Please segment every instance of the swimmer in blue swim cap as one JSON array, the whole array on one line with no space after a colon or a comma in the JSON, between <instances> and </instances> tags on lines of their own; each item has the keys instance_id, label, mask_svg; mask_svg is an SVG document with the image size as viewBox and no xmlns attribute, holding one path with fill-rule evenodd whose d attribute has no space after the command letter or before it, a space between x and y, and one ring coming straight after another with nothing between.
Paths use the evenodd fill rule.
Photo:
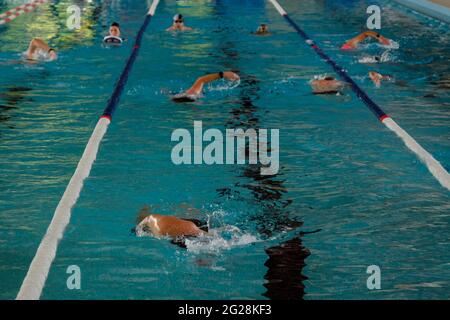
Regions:
<instances>
[{"instance_id":1,"label":"swimmer in blue swim cap","mask_svg":"<svg viewBox=\"0 0 450 320\"><path fill-rule=\"evenodd\" d=\"M221 72L207 75L198 78L192 86L192 87L185 91L172 97L172 100L176 102L192 102L196 101L201 94L203 89L204 84L206 84L219 79L226 79L232 81L236 81L240 80L240 76L235 73L230 71Z\"/></svg>"},{"instance_id":2,"label":"swimmer in blue swim cap","mask_svg":"<svg viewBox=\"0 0 450 320\"><path fill-rule=\"evenodd\" d=\"M33 38L35 39L32 39L26 52L25 53L26 58L29 60L34 60L53 61L57 59L57 55L55 49L51 48L46 42L41 39L37 38Z\"/></svg>"},{"instance_id":3,"label":"swimmer in blue swim cap","mask_svg":"<svg viewBox=\"0 0 450 320\"><path fill-rule=\"evenodd\" d=\"M189 31L193 30L193 29L184 25L184 17L180 14L176 14L173 18L173 22L172 26L166 29L166 31Z\"/></svg>"},{"instance_id":4,"label":"swimmer in blue swim cap","mask_svg":"<svg viewBox=\"0 0 450 320\"><path fill-rule=\"evenodd\" d=\"M106 43L111 44L120 44L124 41L123 40L121 37L121 33L120 26L117 22L113 22L110 27L109 29L109 33L108 35L104 37L103 41Z\"/></svg>"}]
</instances>

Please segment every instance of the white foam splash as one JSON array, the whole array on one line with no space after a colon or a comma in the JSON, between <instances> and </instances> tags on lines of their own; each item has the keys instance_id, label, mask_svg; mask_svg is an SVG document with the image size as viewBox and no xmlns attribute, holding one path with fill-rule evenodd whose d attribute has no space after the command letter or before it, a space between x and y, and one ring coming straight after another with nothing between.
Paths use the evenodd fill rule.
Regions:
<instances>
[{"instance_id":1,"label":"white foam splash","mask_svg":"<svg viewBox=\"0 0 450 320\"><path fill-rule=\"evenodd\" d=\"M232 90L239 86L241 82L238 80L236 81L227 81L219 82L219 84L217 85L209 84L208 86L208 90L211 91L223 91Z\"/></svg>"},{"instance_id":2,"label":"white foam splash","mask_svg":"<svg viewBox=\"0 0 450 320\"><path fill-rule=\"evenodd\" d=\"M256 236L243 232L237 226L227 226L222 228L211 230L209 235L188 239L185 240L185 244L189 252L196 253L218 253L225 250L229 250L235 247L244 246L260 241Z\"/></svg>"}]
</instances>

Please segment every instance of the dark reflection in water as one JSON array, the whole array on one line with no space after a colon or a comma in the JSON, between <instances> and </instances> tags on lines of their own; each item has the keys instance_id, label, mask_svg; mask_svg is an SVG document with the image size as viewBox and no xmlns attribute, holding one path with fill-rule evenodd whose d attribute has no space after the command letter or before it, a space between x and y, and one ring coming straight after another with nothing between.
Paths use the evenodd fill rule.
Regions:
<instances>
[{"instance_id":1,"label":"dark reflection in water","mask_svg":"<svg viewBox=\"0 0 450 320\"><path fill-rule=\"evenodd\" d=\"M12 87L8 87L4 93L0 93L0 101L4 100L4 103L0 103L0 123L5 123L9 121L12 117L7 112L11 110L17 108L17 104L21 101L25 99L28 94L32 89L27 87L14 86ZM6 125L11 129L15 128L14 125L8 124Z\"/></svg>"},{"instance_id":2,"label":"dark reflection in water","mask_svg":"<svg viewBox=\"0 0 450 320\"><path fill-rule=\"evenodd\" d=\"M282 173L270 176L264 176L260 174L261 165L248 165L243 169L242 182L235 183L234 187L224 188L217 190L221 197L227 197L231 196L242 201L247 201L241 196L240 187L251 191L254 200L263 209L247 218L256 223L257 231L265 237L270 237L283 231L299 228L303 222L290 219L288 207L292 204L293 199L286 199L287 190L281 177ZM309 254L308 250L303 247L300 235L277 246L265 249L269 257L265 264L268 270L264 278L268 282L264 285L267 290L263 295L271 299L302 299L304 294L304 287L303 282L306 278L302 273L306 258ZM256 77L240 72L241 80L239 99L239 105L231 110L229 119L226 124L227 128L260 129L259 109L255 102L260 99L260 82ZM222 32L228 28L221 26L222 30L216 31L219 39L219 54L214 55L227 70L239 70L239 53L231 40L227 39L227 35L234 32ZM226 15L226 3L222 6L219 0L216 6L216 12L219 17ZM249 145L247 141L245 152L248 158L249 150ZM224 21L228 21L225 17Z\"/></svg>"},{"instance_id":3,"label":"dark reflection in water","mask_svg":"<svg viewBox=\"0 0 450 320\"><path fill-rule=\"evenodd\" d=\"M277 246L266 249L269 259L264 263L268 270L264 278L268 281L264 286L268 289L263 295L273 300L297 300L302 299L305 293L305 287L303 283L308 278L301 273L305 265L305 260L310 254L309 250L303 247L300 237L296 237L284 242Z\"/></svg>"}]
</instances>

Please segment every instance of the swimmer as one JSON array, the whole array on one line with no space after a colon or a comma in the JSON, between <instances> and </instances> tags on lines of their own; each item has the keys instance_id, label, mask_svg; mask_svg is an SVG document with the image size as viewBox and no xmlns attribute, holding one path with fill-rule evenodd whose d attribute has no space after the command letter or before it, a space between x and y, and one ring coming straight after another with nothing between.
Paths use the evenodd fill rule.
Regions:
<instances>
[{"instance_id":1,"label":"swimmer","mask_svg":"<svg viewBox=\"0 0 450 320\"><path fill-rule=\"evenodd\" d=\"M109 33L108 35L104 37L103 42L107 43L108 44L120 44L124 41L123 40L121 37L121 33L120 26L117 22L113 22L110 27L109 29Z\"/></svg>"},{"instance_id":2,"label":"swimmer","mask_svg":"<svg viewBox=\"0 0 450 320\"><path fill-rule=\"evenodd\" d=\"M168 31L189 31L193 30L193 29L184 25L184 19L182 15L180 14L176 14L173 18L173 25L165 30Z\"/></svg>"},{"instance_id":3,"label":"swimmer","mask_svg":"<svg viewBox=\"0 0 450 320\"><path fill-rule=\"evenodd\" d=\"M366 31L351 39L342 45L341 49L343 50L347 50L356 49L361 41L362 41L369 37L378 40L379 43L383 45L391 45L392 41L392 40L389 39L382 36L378 33L373 31Z\"/></svg>"},{"instance_id":4,"label":"swimmer","mask_svg":"<svg viewBox=\"0 0 450 320\"><path fill-rule=\"evenodd\" d=\"M241 78L235 73L230 71L221 72L207 75L201 77L196 80L192 87L182 93L176 95L172 97L172 100L176 102L191 102L195 101L199 97L202 92L204 84L209 83L222 78L232 81L237 81Z\"/></svg>"},{"instance_id":5,"label":"swimmer","mask_svg":"<svg viewBox=\"0 0 450 320\"><path fill-rule=\"evenodd\" d=\"M55 49L49 47L47 43L41 39L37 38L33 38L35 39L32 39L26 52L25 53L26 58L33 61L38 60L45 60L52 61L57 59L57 55Z\"/></svg>"},{"instance_id":6,"label":"swimmer","mask_svg":"<svg viewBox=\"0 0 450 320\"><path fill-rule=\"evenodd\" d=\"M155 236L167 236L176 239L182 237L194 237L204 235L208 235L208 231L207 224L195 219L184 219L173 216L151 213L146 205L141 211L137 219L137 225L136 230L141 230L149 233Z\"/></svg>"},{"instance_id":7,"label":"swimmer","mask_svg":"<svg viewBox=\"0 0 450 320\"><path fill-rule=\"evenodd\" d=\"M381 85L381 81L384 80L392 80L392 77L388 75L382 75L379 73L372 71L370 71L369 74L370 79L372 80L374 84L378 87Z\"/></svg>"},{"instance_id":8,"label":"swimmer","mask_svg":"<svg viewBox=\"0 0 450 320\"><path fill-rule=\"evenodd\" d=\"M259 35L268 35L271 33L268 30L268 28L266 24L261 24L258 28L256 32L255 32L252 34Z\"/></svg>"},{"instance_id":9,"label":"swimmer","mask_svg":"<svg viewBox=\"0 0 450 320\"><path fill-rule=\"evenodd\" d=\"M310 83L313 89L313 93L316 94L336 94L340 92L344 89L347 84L344 82L337 80L333 77L329 76L327 76L322 79L316 79L311 81Z\"/></svg>"}]
</instances>

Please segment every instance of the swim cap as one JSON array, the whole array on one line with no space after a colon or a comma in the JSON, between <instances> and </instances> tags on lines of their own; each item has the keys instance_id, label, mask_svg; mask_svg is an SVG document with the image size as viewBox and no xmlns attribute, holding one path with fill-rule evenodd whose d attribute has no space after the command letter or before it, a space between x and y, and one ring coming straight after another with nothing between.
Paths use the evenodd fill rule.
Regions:
<instances>
[{"instance_id":1,"label":"swim cap","mask_svg":"<svg viewBox=\"0 0 450 320\"><path fill-rule=\"evenodd\" d=\"M353 49L353 47L346 43L342 45L341 49L344 50L349 50Z\"/></svg>"},{"instance_id":2,"label":"swim cap","mask_svg":"<svg viewBox=\"0 0 450 320\"><path fill-rule=\"evenodd\" d=\"M177 14L173 17L173 21L179 20L183 20L183 16L181 14Z\"/></svg>"}]
</instances>

